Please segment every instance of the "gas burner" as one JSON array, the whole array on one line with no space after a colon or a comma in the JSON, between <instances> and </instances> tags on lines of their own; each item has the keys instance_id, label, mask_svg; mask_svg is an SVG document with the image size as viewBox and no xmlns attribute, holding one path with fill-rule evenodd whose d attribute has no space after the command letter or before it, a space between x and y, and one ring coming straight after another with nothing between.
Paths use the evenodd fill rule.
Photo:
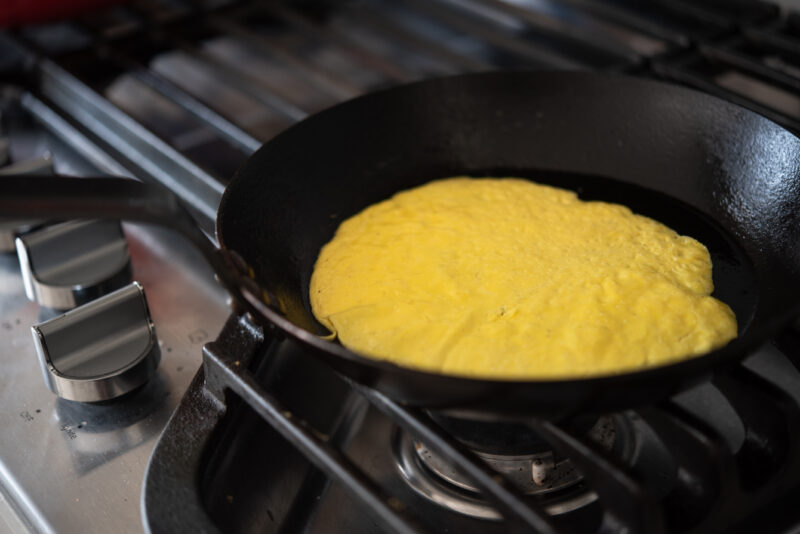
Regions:
<instances>
[{"instance_id":1,"label":"gas burner","mask_svg":"<svg viewBox=\"0 0 800 534\"><path fill-rule=\"evenodd\" d=\"M561 457L552 451L536 447L536 451L529 454L498 454L475 450L476 455L505 477L527 495L539 499L545 510L552 515L564 514L585 506L595 501L598 496L583 483L583 477L568 458ZM501 516L483 500L477 487L446 458L435 454L424 445L399 428L395 428L392 439L394 457L403 479L418 493L429 500L455 512L481 519L500 520ZM606 451L628 464L632 462L635 441L631 423L622 416L599 417L585 434Z\"/></svg>"}]
</instances>

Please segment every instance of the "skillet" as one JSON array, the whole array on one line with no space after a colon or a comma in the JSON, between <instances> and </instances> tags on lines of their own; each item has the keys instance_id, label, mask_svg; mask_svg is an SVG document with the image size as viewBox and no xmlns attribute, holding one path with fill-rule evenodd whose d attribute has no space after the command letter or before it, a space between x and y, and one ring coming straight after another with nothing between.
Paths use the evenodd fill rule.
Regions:
<instances>
[{"instance_id":1,"label":"skillet","mask_svg":"<svg viewBox=\"0 0 800 534\"><path fill-rule=\"evenodd\" d=\"M364 96L324 111L293 126L257 150L236 173L225 192L217 216L217 236L222 250L212 251L172 194L155 187L120 179L4 178L0 212L4 216L105 217L147 220L175 227L199 245L228 289L261 320L304 345L339 372L402 403L473 417L502 415L552 417L583 411L604 412L655 402L706 379L722 366L736 363L788 325L800 312L800 141L785 129L754 113L702 93L667 84L617 75L558 72L491 72L424 81ZM733 308L739 325L739 337L724 347L686 361L635 372L583 379L523 381L471 379L418 371L367 358L323 338L326 333L309 312L308 285L316 256L342 220L396 192L439 178L465 174L472 176L517 176L577 191L581 198L621 203L707 245L712 258L715 296ZM241 271L249 271L261 286L244 280ZM253 295L263 295L268 307Z\"/></svg>"}]
</instances>

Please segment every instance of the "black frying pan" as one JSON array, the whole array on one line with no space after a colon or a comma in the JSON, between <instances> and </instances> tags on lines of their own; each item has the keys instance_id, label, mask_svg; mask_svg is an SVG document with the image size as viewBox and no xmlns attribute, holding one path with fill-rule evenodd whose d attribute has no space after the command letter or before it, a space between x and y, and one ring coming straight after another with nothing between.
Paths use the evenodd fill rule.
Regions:
<instances>
[{"instance_id":1,"label":"black frying pan","mask_svg":"<svg viewBox=\"0 0 800 534\"><path fill-rule=\"evenodd\" d=\"M272 301L272 308L259 306L262 317L305 345L341 373L405 403L478 416L482 414L561 415L578 411L607 411L652 402L696 383L722 364L740 360L787 325L800 311L800 167L800 139L763 117L710 96L671 85L612 75L552 72L548 73L486 73L422 82L361 97L318 114L285 131L256 152L237 173L225 192L218 214L217 233L225 257L232 250L248 264ZM713 258L715 296L730 305L737 317L741 335L727 346L691 360L638 372L588 379L536 381L478 380L417 371L366 358L318 337L325 333L309 311L308 286L315 258L342 220L396 192L439 178L463 174L475 176L519 176L577 191L581 197L622 203L706 244ZM173 200L137 184L84 182L49 192L49 203L40 202L45 183L11 179L0 205L2 215L58 214L127 217L177 223ZM235 295L241 284L229 276L231 269L206 251ZM252 305L254 291L244 292Z\"/></svg>"}]
</instances>

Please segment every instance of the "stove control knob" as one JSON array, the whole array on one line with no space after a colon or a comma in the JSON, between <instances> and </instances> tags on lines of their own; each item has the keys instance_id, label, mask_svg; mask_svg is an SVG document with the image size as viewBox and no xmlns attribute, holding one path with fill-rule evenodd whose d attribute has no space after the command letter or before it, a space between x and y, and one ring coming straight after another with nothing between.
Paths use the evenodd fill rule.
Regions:
<instances>
[{"instance_id":1,"label":"stove control knob","mask_svg":"<svg viewBox=\"0 0 800 534\"><path fill-rule=\"evenodd\" d=\"M82 402L95 402L109 400L125 394L143 385L154 375L160 360L160 350L142 286L136 281L122 288L96 300L32 327L34 342L46 384L55 393L65 399Z\"/></svg>"},{"instance_id":2,"label":"stove control knob","mask_svg":"<svg viewBox=\"0 0 800 534\"><path fill-rule=\"evenodd\" d=\"M28 232L35 226L41 224L41 221L19 220L6 220L0 220L0 253L6 253L15 251L15 240L20 233Z\"/></svg>"},{"instance_id":3,"label":"stove control knob","mask_svg":"<svg viewBox=\"0 0 800 534\"><path fill-rule=\"evenodd\" d=\"M97 298L130 282L132 277L129 252L120 223L115 221L92 221L71 221L43 228L17 238L16 243L26 294L29 299L47 307L64 310L69 309Z\"/></svg>"}]
</instances>

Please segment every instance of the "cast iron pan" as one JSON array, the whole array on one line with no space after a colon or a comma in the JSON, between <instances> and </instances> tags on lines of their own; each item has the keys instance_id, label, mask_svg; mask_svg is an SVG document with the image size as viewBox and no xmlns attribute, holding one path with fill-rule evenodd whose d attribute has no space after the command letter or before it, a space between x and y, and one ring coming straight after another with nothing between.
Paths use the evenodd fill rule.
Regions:
<instances>
[{"instance_id":1,"label":"cast iron pan","mask_svg":"<svg viewBox=\"0 0 800 534\"><path fill-rule=\"evenodd\" d=\"M273 305L259 308L263 317L299 341L341 373L404 403L475 416L486 414L553 416L580 411L601 412L653 402L707 378L716 367L740 360L787 325L800 311L800 167L800 140L767 119L724 101L676 86L615 75L556 72L520 73L496 72L425 81L361 97L322 112L288 129L258 150L236 174L224 194L217 218L217 234L225 257L233 250L251 267ZM637 372L587 379L539 381L479 380L421 372L366 358L318 336L326 333L311 315L308 296L309 281L317 254L343 219L397 192L439 178L465 174L473 176L519 176L577 191L581 197L622 203L704 243L712 254L715 296L730 305L736 315L741 335L727 346L688 361ZM16 216L58 212L72 198L72 214L136 218L176 224L173 201L139 184L83 182L49 195L49 203L27 201L46 185L22 179L10 181L0 205L0 213ZM127 207L109 203L108 197L128 197ZM216 260L216 270L232 270ZM236 281L225 285L237 293ZM88 203L97 208L86 214Z\"/></svg>"}]
</instances>

